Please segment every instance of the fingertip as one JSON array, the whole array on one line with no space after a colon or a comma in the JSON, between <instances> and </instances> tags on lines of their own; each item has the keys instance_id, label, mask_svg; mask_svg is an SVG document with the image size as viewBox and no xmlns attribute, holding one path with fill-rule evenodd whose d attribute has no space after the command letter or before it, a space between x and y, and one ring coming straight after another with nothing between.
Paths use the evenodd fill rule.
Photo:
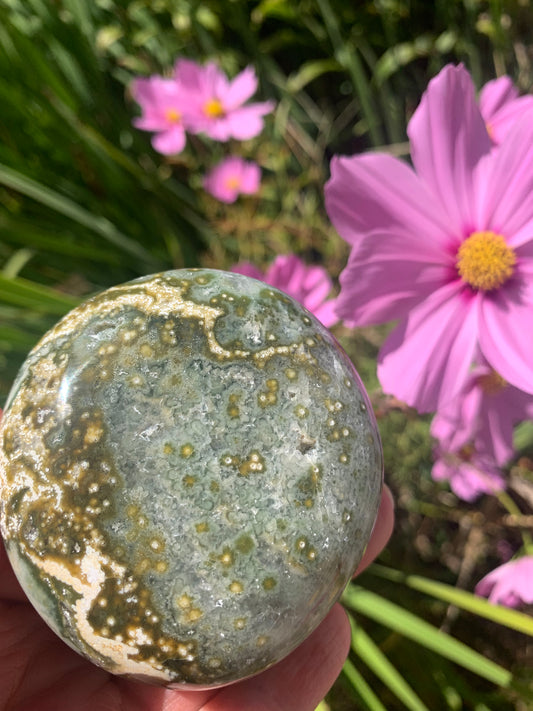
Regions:
<instances>
[{"instance_id":1,"label":"fingertip","mask_svg":"<svg viewBox=\"0 0 533 711\"><path fill-rule=\"evenodd\" d=\"M368 567L381 552L389 540L393 532L395 516L395 502L391 491L385 483L382 490L381 500L373 530L365 552L360 562L354 575L358 575L367 567Z\"/></svg>"},{"instance_id":2,"label":"fingertip","mask_svg":"<svg viewBox=\"0 0 533 711\"><path fill-rule=\"evenodd\" d=\"M225 688L203 707L201 711L231 711L243 708L259 711L279 711L279 709L289 709L293 711L313 711L329 690L340 673L350 647L350 627L347 614L340 604L336 603L327 616L308 638L295 650L280 662L263 673L237 684Z\"/></svg>"}]
</instances>

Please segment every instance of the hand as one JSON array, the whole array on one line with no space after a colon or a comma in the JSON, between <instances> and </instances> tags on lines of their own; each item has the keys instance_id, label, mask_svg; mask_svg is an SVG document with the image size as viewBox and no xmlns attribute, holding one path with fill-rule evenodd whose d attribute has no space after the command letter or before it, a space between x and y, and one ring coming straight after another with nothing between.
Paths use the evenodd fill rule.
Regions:
<instances>
[{"instance_id":1,"label":"hand","mask_svg":"<svg viewBox=\"0 0 533 711\"><path fill-rule=\"evenodd\" d=\"M6 711L312 711L327 692L340 672L349 648L350 633L348 620L341 606L337 603L327 617L305 642L287 657L268 670L256 676L218 690L196 691L167 690L114 676L86 661L60 640L44 623L27 600L13 573L2 542L0 544L0 709ZM389 490L385 487L373 534L357 572L361 572L380 553L393 530L393 502Z\"/></svg>"}]
</instances>

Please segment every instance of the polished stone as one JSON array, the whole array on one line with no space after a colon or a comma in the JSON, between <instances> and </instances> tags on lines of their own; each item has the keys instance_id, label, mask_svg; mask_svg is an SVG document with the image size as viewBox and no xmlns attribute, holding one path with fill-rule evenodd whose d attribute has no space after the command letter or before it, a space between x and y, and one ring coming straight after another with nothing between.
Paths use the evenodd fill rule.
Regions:
<instances>
[{"instance_id":1,"label":"polished stone","mask_svg":"<svg viewBox=\"0 0 533 711\"><path fill-rule=\"evenodd\" d=\"M0 521L10 560L34 607L65 642L107 670L168 686L215 687L254 674L284 657L314 629L337 600L364 552L376 515L381 490L382 464L379 436L369 402L353 366L329 332L306 310L281 292L249 277L212 270L179 270L146 277L106 290L73 311L48 332L27 358L9 396L1 428L0 467L2 498Z\"/></svg>"}]
</instances>

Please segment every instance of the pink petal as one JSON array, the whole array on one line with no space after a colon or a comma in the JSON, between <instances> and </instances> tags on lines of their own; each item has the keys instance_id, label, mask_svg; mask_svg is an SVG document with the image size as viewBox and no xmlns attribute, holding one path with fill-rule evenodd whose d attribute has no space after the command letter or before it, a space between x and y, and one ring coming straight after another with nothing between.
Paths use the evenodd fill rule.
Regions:
<instances>
[{"instance_id":1,"label":"pink petal","mask_svg":"<svg viewBox=\"0 0 533 711\"><path fill-rule=\"evenodd\" d=\"M495 586L495 587L492 593L489 597L490 602L494 604L499 604L511 608L519 607L521 600L519 596L511 590L510 591L505 583Z\"/></svg>"},{"instance_id":2,"label":"pink petal","mask_svg":"<svg viewBox=\"0 0 533 711\"><path fill-rule=\"evenodd\" d=\"M473 445L476 453L489 457L500 466L504 466L514 456L513 439L514 426L518 423L530 418L533 405L533 397L508 384L495 392L485 389L483 379L492 375L493 369L485 363L474 368L470 373L465 385L452 401L438 411L433 420L430 431L432 436L436 438L442 450L458 452L467 444Z\"/></svg>"},{"instance_id":3,"label":"pink petal","mask_svg":"<svg viewBox=\"0 0 533 711\"><path fill-rule=\"evenodd\" d=\"M249 105L235 110L229 113L224 120L225 128L228 137L238 140L248 140L258 135L263 130L264 126L263 116L271 111L275 105L271 102L263 102ZM222 137L218 140L225 140Z\"/></svg>"},{"instance_id":4,"label":"pink petal","mask_svg":"<svg viewBox=\"0 0 533 711\"><path fill-rule=\"evenodd\" d=\"M533 393L533 282L529 279L522 279L515 277L493 294L486 294L481 302L479 329L480 347L485 357L496 371L506 380L516 387L528 393Z\"/></svg>"},{"instance_id":5,"label":"pink petal","mask_svg":"<svg viewBox=\"0 0 533 711\"><path fill-rule=\"evenodd\" d=\"M204 189L214 197L220 201L229 204L234 202L237 200L239 193L238 188L228 186L224 180L215 175L209 174L204 180Z\"/></svg>"},{"instance_id":6,"label":"pink petal","mask_svg":"<svg viewBox=\"0 0 533 711\"><path fill-rule=\"evenodd\" d=\"M493 588L494 584L492 576L494 572L487 575L478 582L475 588L476 594L488 598Z\"/></svg>"},{"instance_id":7,"label":"pink petal","mask_svg":"<svg viewBox=\"0 0 533 711\"><path fill-rule=\"evenodd\" d=\"M519 246L515 247L515 251L517 259L517 263L516 272L523 276L525 279L530 280L533 276L533 239L529 240L529 241L521 243ZM532 220L531 233L533 236L533 222Z\"/></svg>"},{"instance_id":8,"label":"pink petal","mask_svg":"<svg viewBox=\"0 0 533 711\"><path fill-rule=\"evenodd\" d=\"M478 230L487 229L502 234L511 246L516 247L533 238L531 230L533 226L533 201L530 197L533 193L533 111L527 111L507 135L505 141L493 152L481 160L475 172L476 190L476 226Z\"/></svg>"},{"instance_id":9,"label":"pink petal","mask_svg":"<svg viewBox=\"0 0 533 711\"><path fill-rule=\"evenodd\" d=\"M438 250L431 240L420 239L420 233L382 233L374 232L359 240L358 245L352 249L347 266L340 275L341 288L337 305L338 312L341 317L358 325L376 324L405 317L409 310L456 277L453 255Z\"/></svg>"},{"instance_id":10,"label":"pink petal","mask_svg":"<svg viewBox=\"0 0 533 711\"><path fill-rule=\"evenodd\" d=\"M449 481L453 473L453 469L442 459L437 459L434 464L432 468L431 475L434 481Z\"/></svg>"},{"instance_id":11,"label":"pink petal","mask_svg":"<svg viewBox=\"0 0 533 711\"><path fill-rule=\"evenodd\" d=\"M450 217L450 229L458 236L470 231L474 222L472 171L481 157L490 151L491 143L482 117L476 102L475 91L471 77L462 65L458 66L447 65L430 83L407 128L411 146L411 154L416 171L432 190Z\"/></svg>"},{"instance_id":12,"label":"pink petal","mask_svg":"<svg viewBox=\"0 0 533 711\"><path fill-rule=\"evenodd\" d=\"M326 328L329 328L340 321L335 309L335 299L331 299L312 308L309 306L309 310L317 317Z\"/></svg>"},{"instance_id":13,"label":"pink petal","mask_svg":"<svg viewBox=\"0 0 533 711\"><path fill-rule=\"evenodd\" d=\"M138 78L133 80L130 86L131 93L136 102L142 105L152 103L154 100L154 85L158 79L164 81L162 77L157 77L153 76L148 78Z\"/></svg>"},{"instance_id":14,"label":"pink petal","mask_svg":"<svg viewBox=\"0 0 533 711\"><path fill-rule=\"evenodd\" d=\"M204 71L204 67L193 60L185 58L181 58L176 61L174 69L174 75L177 80L191 89L198 89L202 82Z\"/></svg>"},{"instance_id":15,"label":"pink petal","mask_svg":"<svg viewBox=\"0 0 533 711\"><path fill-rule=\"evenodd\" d=\"M498 407L490 407L488 402L482 415L482 423L479 434L477 438L478 444L478 450L484 452L493 457L498 464L502 466L506 465L514 455L513 439L514 425L518 422L513 416L514 412L512 407L505 399L499 398Z\"/></svg>"},{"instance_id":16,"label":"pink petal","mask_svg":"<svg viewBox=\"0 0 533 711\"><path fill-rule=\"evenodd\" d=\"M186 142L186 134L182 126L177 126L156 135L152 138L152 144L155 150L165 155L171 155L180 153L184 149Z\"/></svg>"},{"instance_id":17,"label":"pink petal","mask_svg":"<svg viewBox=\"0 0 533 711\"><path fill-rule=\"evenodd\" d=\"M296 255L278 255L268 269L265 275L267 282L283 290L301 302L313 313L328 298L333 286L332 281L324 268L317 266L308 266Z\"/></svg>"},{"instance_id":18,"label":"pink petal","mask_svg":"<svg viewBox=\"0 0 533 711\"><path fill-rule=\"evenodd\" d=\"M505 489L505 481L501 473L495 471L493 467L489 466L485 469L481 463L474 464L465 463L457 468L450 480L450 485L453 492L460 498L466 501L473 501L483 494L494 494Z\"/></svg>"},{"instance_id":19,"label":"pink petal","mask_svg":"<svg viewBox=\"0 0 533 711\"><path fill-rule=\"evenodd\" d=\"M245 160L238 156L229 156L213 167L204 179L204 188L222 202L234 202L240 193L251 194L257 191L260 185L260 168L256 163Z\"/></svg>"},{"instance_id":20,"label":"pink petal","mask_svg":"<svg viewBox=\"0 0 533 711\"><path fill-rule=\"evenodd\" d=\"M488 125L489 130L492 141L498 145L504 141L506 136L525 112L533 108L533 96L522 96L501 108L492 118Z\"/></svg>"},{"instance_id":21,"label":"pink petal","mask_svg":"<svg viewBox=\"0 0 533 711\"><path fill-rule=\"evenodd\" d=\"M261 171L259 166L254 162L247 161L243 163L241 170L241 182L240 191L244 194L255 194L260 189L261 175Z\"/></svg>"},{"instance_id":22,"label":"pink petal","mask_svg":"<svg viewBox=\"0 0 533 711\"><path fill-rule=\"evenodd\" d=\"M254 278L264 282L264 277L263 272L250 262L239 262L232 267L230 271L240 274Z\"/></svg>"},{"instance_id":23,"label":"pink petal","mask_svg":"<svg viewBox=\"0 0 533 711\"><path fill-rule=\"evenodd\" d=\"M210 98L215 98L220 100L224 104L225 98L229 91L230 84L226 75L220 67L214 62L207 62L204 68L205 77L204 78L205 86L209 88L210 94Z\"/></svg>"},{"instance_id":24,"label":"pink petal","mask_svg":"<svg viewBox=\"0 0 533 711\"><path fill-rule=\"evenodd\" d=\"M352 157L334 157L331 162L331 177L325 187L326 208L330 219L341 236L351 244L356 244L361 235L374 230L411 236L413 241L436 253L449 245L449 219L441 207L407 163L386 154L370 153Z\"/></svg>"},{"instance_id":25,"label":"pink petal","mask_svg":"<svg viewBox=\"0 0 533 711\"><path fill-rule=\"evenodd\" d=\"M308 266L296 255L291 255L278 255L264 274L253 265L247 262L240 263L232 267L232 271L254 277L284 291L302 304L321 321L324 326L329 327L338 322L338 318L334 310L334 299L325 300L331 291L332 283L328 274L323 268L316 266Z\"/></svg>"},{"instance_id":26,"label":"pink petal","mask_svg":"<svg viewBox=\"0 0 533 711\"><path fill-rule=\"evenodd\" d=\"M199 130L205 133L210 138L215 141L225 142L229 141L232 136L227 120L225 119L208 120L198 124Z\"/></svg>"},{"instance_id":27,"label":"pink petal","mask_svg":"<svg viewBox=\"0 0 533 711\"><path fill-rule=\"evenodd\" d=\"M411 311L409 317L392 332L382 348L379 356L378 377L385 392L390 393L422 412L434 411L456 395L466 379L477 346L477 298L463 288L458 281L439 289Z\"/></svg>"},{"instance_id":28,"label":"pink petal","mask_svg":"<svg viewBox=\"0 0 533 711\"><path fill-rule=\"evenodd\" d=\"M437 458L431 472L432 478L436 481L448 481L451 489L460 498L469 502L473 501L483 494L492 494L503 489L505 482L501 474L491 463L480 458L472 462L464 461L457 455L444 453L442 458Z\"/></svg>"},{"instance_id":29,"label":"pink petal","mask_svg":"<svg viewBox=\"0 0 533 711\"><path fill-rule=\"evenodd\" d=\"M464 388L459 391L456 396L437 412L432 422L430 430L432 436L438 440L444 450L458 451L474 439L482 400L482 391L472 383L472 375L470 375Z\"/></svg>"},{"instance_id":30,"label":"pink petal","mask_svg":"<svg viewBox=\"0 0 533 711\"><path fill-rule=\"evenodd\" d=\"M521 599L527 604L533 604L533 556L529 555L521 558L516 562L517 566L520 562L519 570L516 579L517 583L516 587L519 592Z\"/></svg>"},{"instance_id":31,"label":"pink petal","mask_svg":"<svg viewBox=\"0 0 533 711\"><path fill-rule=\"evenodd\" d=\"M224 105L227 110L231 110L243 104L254 94L257 89L258 81L253 67L248 66L233 79L229 83L227 90L224 97Z\"/></svg>"},{"instance_id":32,"label":"pink petal","mask_svg":"<svg viewBox=\"0 0 533 711\"><path fill-rule=\"evenodd\" d=\"M486 123L490 123L494 115L506 104L512 101L518 97L518 91L509 76L503 76L486 83L481 89L479 97L479 107L484 119Z\"/></svg>"},{"instance_id":33,"label":"pink petal","mask_svg":"<svg viewBox=\"0 0 533 711\"><path fill-rule=\"evenodd\" d=\"M169 125L169 120L160 114L149 111L145 115L134 118L132 122L135 127L142 130L157 132L158 131L162 131L168 129Z\"/></svg>"},{"instance_id":34,"label":"pink petal","mask_svg":"<svg viewBox=\"0 0 533 711\"><path fill-rule=\"evenodd\" d=\"M307 270L302 282L302 288L306 295L306 306L312 311L325 301L331 293L333 285L329 276L324 268L317 266L312 266L307 268Z\"/></svg>"},{"instance_id":35,"label":"pink petal","mask_svg":"<svg viewBox=\"0 0 533 711\"><path fill-rule=\"evenodd\" d=\"M155 75L148 78L134 80L131 88L134 99L140 104L145 107L161 106L172 105L176 100L180 98L182 92L179 84L174 79L168 79Z\"/></svg>"},{"instance_id":36,"label":"pink petal","mask_svg":"<svg viewBox=\"0 0 533 711\"><path fill-rule=\"evenodd\" d=\"M278 255L267 269L265 277L269 284L278 288L286 290L291 290L291 292L300 291L301 283L304 277L306 267L303 261L295 254L289 254L287 255Z\"/></svg>"},{"instance_id":37,"label":"pink petal","mask_svg":"<svg viewBox=\"0 0 533 711\"><path fill-rule=\"evenodd\" d=\"M508 562L500 566L484 577L476 586L475 590L476 594L488 597L490 601L496 604L502 604L512 607L516 607L522 602L529 604L533 603L533 556L527 555Z\"/></svg>"}]
</instances>

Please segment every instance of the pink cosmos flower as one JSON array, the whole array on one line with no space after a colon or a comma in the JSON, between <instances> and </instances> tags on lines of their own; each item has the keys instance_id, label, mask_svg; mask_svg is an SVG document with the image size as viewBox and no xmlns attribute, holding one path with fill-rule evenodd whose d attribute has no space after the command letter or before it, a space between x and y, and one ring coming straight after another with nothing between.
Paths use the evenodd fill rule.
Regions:
<instances>
[{"instance_id":1,"label":"pink cosmos flower","mask_svg":"<svg viewBox=\"0 0 533 711\"><path fill-rule=\"evenodd\" d=\"M521 117L523 113L533 107L533 95L527 95L519 96L518 90L508 76L504 76L497 79L487 82L482 89L479 96L479 107L487 128L490 137L494 145L499 145L517 120Z\"/></svg>"},{"instance_id":2,"label":"pink cosmos flower","mask_svg":"<svg viewBox=\"0 0 533 711\"><path fill-rule=\"evenodd\" d=\"M492 457L498 465L503 466L513 457L513 426L533 416L533 397L509 384L486 363L477 366L472 370L459 393L438 411L432 421L431 432L444 450L458 451L467 446L472 446L476 452Z\"/></svg>"},{"instance_id":3,"label":"pink cosmos flower","mask_svg":"<svg viewBox=\"0 0 533 711\"><path fill-rule=\"evenodd\" d=\"M502 565L495 569L479 581L475 589L476 594L486 597L494 604L500 604L510 607L518 607L521 603L528 604L533 604L533 555L525 555Z\"/></svg>"},{"instance_id":4,"label":"pink cosmos flower","mask_svg":"<svg viewBox=\"0 0 533 711\"><path fill-rule=\"evenodd\" d=\"M222 70L213 62L208 62L204 67L189 59L180 59L175 64L175 78L188 89L191 99L191 113L190 130L206 133L209 137L218 141L226 141L232 138L239 140L249 139L259 134L263 128L263 116L271 112L275 104L270 101L249 104L245 106L245 102L256 92L258 82L253 67L247 67L232 80L228 79Z\"/></svg>"},{"instance_id":5,"label":"pink cosmos flower","mask_svg":"<svg viewBox=\"0 0 533 711\"><path fill-rule=\"evenodd\" d=\"M180 153L184 149L186 141L186 125L190 102L187 91L179 81L156 76L146 78L139 78L133 81L131 88L132 96L141 107L142 115L133 120L133 124L140 129L156 133L152 140L152 144L155 150L163 154L168 155Z\"/></svg>"},{"instance_id":6,"label":"pink cosmos flower","mask_svg":"<svg viewBox=\"0 0 533 711\"><path fill-rule=\"evenodd\" d=\"M505 478L493 459L486 455L481 455L468 446L456 451L447 451L437 447L435 454L435 461L431 474L434 481L448 481L451 489L461 499L469 502L473 501L483 494L494 494L505 489Z\"/></svg>"},{"instance_id":7,"label":"pink cosmos flower","mask_svg":"<svg viewBox=\"0 0 533 711\"><path fill-rule=\"evenodd\" d=\"M225 158L210 170L204 180L204 188L217 199L226 203L235 202L239 194L253 194L257 192L260 186L261 172L259 166L255 163L235 156Z\"/></svg>"},{"instance_id":8,"label":"pink cosmos flower","mask_svg":"<svg viewBox=\"0 0 533 711\"><path fill-rule=\"evenodd\" d=\"M335 303L334 299L328 299L332 290L333 284L326 270L319 266L307 266L297 255L278 255L264 274L255 266L245 261L232 267L232 271L258 279L285 292L299 302L318 318L324 326L330 327L339 321L334 309Z\"/></svg>"},{"instance_id":9,"label":"pink cosmos flower","mask_svg":"<svg viewBox=\"0 0 533 711\"><path fill-rule=\"evenodd\" d=\"M400 323L386 341L379 354L378 375L384 390L422 411L434 411L456 396L467 380L472 362L482 357L510 384L532 394L533 384L533 112L524 112L497 150L493 149L476 101L473 83L465 68L447 65L431 82L408 127L414 171L406 162L382 153L333 159L326 191L326 208L338 232L353 246L348 264L341 276L341 289L337 309L339 316L360 326L399 319Z\"/></svg>"}]
</instances>

